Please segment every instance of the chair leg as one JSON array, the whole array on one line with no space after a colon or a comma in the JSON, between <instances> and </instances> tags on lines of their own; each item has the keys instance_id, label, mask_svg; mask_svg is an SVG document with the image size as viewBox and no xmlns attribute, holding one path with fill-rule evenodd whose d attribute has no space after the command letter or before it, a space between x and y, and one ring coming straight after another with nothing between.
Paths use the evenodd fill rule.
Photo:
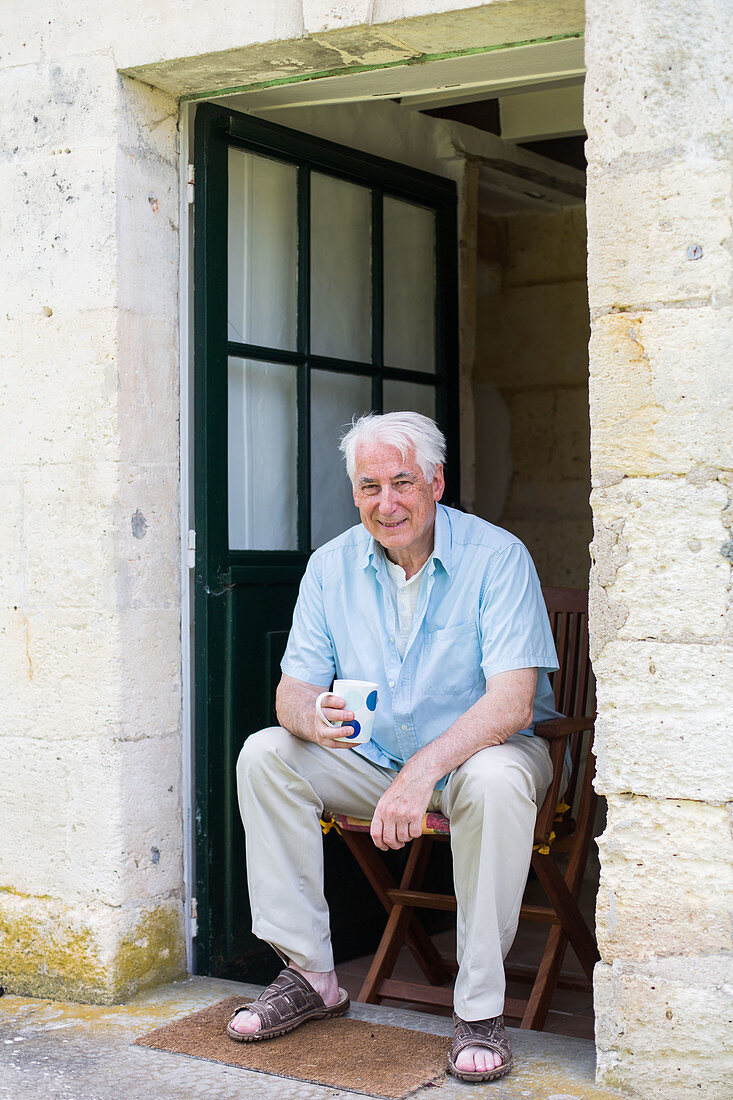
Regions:
<instances>
[{"instance_id":1,"label":"chair leg","mask_svg":"<svg viewBox=\"0 0 733 1100\"><path fill-rule=\"evenodd\" d=\"M543 1030L551 1001L558 984L568 942L568 935L588 979L592 982L594 964L599 958L596 942L578 907L578 898L592 838L592 827L598 798L593 789L594 759L589 753L587 759L574 838L564 876L561 873L552 855L543 856L536 852L532 855L532 864L545 891L556 912L561 923L551 925L543 953L520 1024L523 1029Z\"/></svg>"},{"instance_id":2,"label":"chair leg","mask_svg":"<svg viewBox=\"0 0 733 1100\"><path fill-rule=\"evenodd\" d=\"M550 929L541 961L531 988L520 1023L520 1028L543 1031L551 1002L555 994L568 940L560 925L553 925Z\"/></svg>"},{"instance_id":3,"label":"chair leg","mask_svg":"<svg viewBox=\"0 0 733 1100\"><path fill-rule=\"evenodd\" d=\"M414 907L400 903L392 904L387 897L390 908L386 926L371 965L358 996L359 1002L378 1003L380 999L379 989L383 981L391 975L403 943L407 943L431 984L441 984L432 980L427 969L432 969L433 958L428 958L423 949L423 939L430 945L429 950L438 960L441 971L446 971L434 946L415 916ZM415 889L421 885L431 848L430 838L422 837L412 841L408 858L400 883L400 890ZM416 935L414 930L420 927L420 933ZM440 978L446 981L448 976Z\"/></svg>"},{"instance_id":4,"label":"chair leg","mask_svg":"<svg viewBox=\"0 0 733 1100\"><path fill-rule=\"evenodd\" d=\"M588 978L592 980L594 966L600 957L595 940L580 912L576 901L552 857L533 853L532 863L540 882L556 912L564 933L570 942Z\"/></svg>"},{"instance_id":5,"label":"chair leg","mask_svg":"<svg viewBox=\"0 0 733 1100\"><path fill-rule=\"evenodd\" d=\"M344 831L343 837L357 863L365 875L380 902L389 916L393 908L393 904L388 895L388 890L396 888L397 884L389 872L369 836L362 833ZM452 977L453 971L446 964L417 916L413 914L404 936L405 943L431 985L442 985ZM429 838L422 838L421 843L429 840Z\"/></svg>"}]
</instances>

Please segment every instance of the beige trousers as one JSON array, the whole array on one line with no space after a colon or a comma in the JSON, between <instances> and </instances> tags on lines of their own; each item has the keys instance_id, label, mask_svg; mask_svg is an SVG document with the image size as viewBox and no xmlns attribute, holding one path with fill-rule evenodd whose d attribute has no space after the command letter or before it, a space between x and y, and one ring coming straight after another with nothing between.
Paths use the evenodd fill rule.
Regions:
<instances>
[{"instance_id":1,"label":"beige trousers","mask_svg":"<svg viewBox=\"0 0 733 1100\"><path fill-rule=\"evenodd\" d=\"M349 749L330 750L295 737L282 727L272 727L253 734L244 745L237 764L239 803L245 831L248 881L254 934L271 945L280 956L314 972L333 970L328 908L323 893L323 847L319 818L324 809L368 819L397 772L373 764ZM457 957L459 966L454 995L455 1012L465 1020L485 1019L502 1013L505 991L503 960L514 938L530 861L536 813L551 780L552 770L547 743L539 738L516 734L503 745L481 750L452 772L444 789L433 793L429 808L450 818L455 893L457 900Z\"/></svg>"}]
</instances>

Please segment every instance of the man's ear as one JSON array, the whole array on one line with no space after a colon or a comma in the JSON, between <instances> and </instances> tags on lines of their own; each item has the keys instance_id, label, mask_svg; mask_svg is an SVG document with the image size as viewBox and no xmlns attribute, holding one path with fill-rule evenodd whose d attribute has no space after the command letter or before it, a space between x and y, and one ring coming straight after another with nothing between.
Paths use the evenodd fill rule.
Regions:
<instances>
[{"instance_id":1,"label":"man's ear","mask_svg":"<svg viewBox=\"0 0 733 1100\"><path fill-rule=\"evenodd\" d=\"M436 467L433 479L433 497L436 502L441 500L445 489L445 484L443 468L443 464L438 464Z\"/></svg>"}]
</instances>

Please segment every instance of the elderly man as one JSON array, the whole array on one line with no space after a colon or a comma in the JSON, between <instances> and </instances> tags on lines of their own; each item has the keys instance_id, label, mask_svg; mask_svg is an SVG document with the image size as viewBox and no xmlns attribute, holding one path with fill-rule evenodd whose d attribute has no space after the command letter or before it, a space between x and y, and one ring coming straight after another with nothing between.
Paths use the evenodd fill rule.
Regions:
<instances>
[{"instance_id":1,"label":"elderly man","mask_svg":"<svg viewBox=\"0 0 733 1100\"><path fill-rule=\"evenodd\" d=\"M258 1000L234 1013L227 1034L242 1042L282 1035L306 1020L344 1014L350 1002L336 980L322 880L322 840L318 820L324 808L372 821L371 837L380 850L399 849L419 834L428 809L450 817L457 913L458 972L454 995L455 1037L449 1060L451 1072L465 1081L488 1081L508 1074L513 1060L502 1018L505 989L503 960L514 938L530 857L536 811L552 778L548 745L532 733L533 723L556 715L547 674L558 666L536 571L524 546L512 535L475 517L441 506L445 440L433 421L416 413L368 415L357 421L341 443L361 522L313 553L301 585L277 694L279 726L261 731L247 739L238 762L239 800L244 824L253 931L274 948L288 966ZM350 747L316 713L315 700L336 678L355 678L379 683L379 699L372 741ZM331 721L354 719L343 699L330 695L323 713Z\"/></svg>"}]
</instances>

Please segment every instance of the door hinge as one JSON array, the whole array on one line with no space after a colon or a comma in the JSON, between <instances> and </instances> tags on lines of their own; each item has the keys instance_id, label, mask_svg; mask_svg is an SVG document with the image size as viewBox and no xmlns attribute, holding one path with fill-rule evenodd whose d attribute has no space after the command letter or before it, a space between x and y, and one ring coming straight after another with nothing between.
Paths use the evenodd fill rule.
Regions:
<instances>
[{"instance_id":1,"label":"door hinge","mask_svg":"<svg viewBox=\"0 0 733 1100\"><path fill-rule=\"evenodd\" d=\"M198 932L197 909L197 898L193 896L190 900L190 914L191 932L192 938L196 938Z\"/></svg>"},{"instance_id":2,"label":"door hinge","mask_svg":"<svg viewBox=\"0 0 733 1100\"><path fill-rule=\"evenodd\" d=\"M196 534L195 530L191 529L188 531L187 554L188 568L192 570L195 568L196 562Z\"/></svg>"},{"instance_id":3,"label":"door hinge","mask_svg":"<svg viewBox=\"0 0 733 1100\"><path fill-rule=\"evenodd\" d=\"M195 171L193 163L187 166L187 200L189 205L194 203L195 177Z\"/></svg>"}]
</instances>

